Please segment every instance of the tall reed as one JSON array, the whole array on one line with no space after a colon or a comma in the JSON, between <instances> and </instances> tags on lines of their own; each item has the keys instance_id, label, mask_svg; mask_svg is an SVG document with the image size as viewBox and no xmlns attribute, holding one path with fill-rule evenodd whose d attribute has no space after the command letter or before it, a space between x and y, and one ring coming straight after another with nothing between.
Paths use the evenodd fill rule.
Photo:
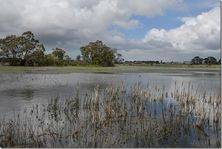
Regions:
<instances>
[{"instance_id":1,"label":"tall reed","mask_svg":"<svg viewBox=\"0 0 222 149\"><path fill-rule=\"evenodd\" d=\"M38 104L17 114L10 118L2 118L0 122L0 146L3 147L221 147L221 105L220 94L203 92L203 94L198 92L190 82L189 84L175 82L174 90L167 91L166 87L154 85L155 86L144 87L139 83L127 88L122 82L120 86L111 85L107 88L96 87L92 93L83 94L77 89L74 97L66 100L62 100L58 97L50 100L47 105Z\"/></svg>"}]
</instances>

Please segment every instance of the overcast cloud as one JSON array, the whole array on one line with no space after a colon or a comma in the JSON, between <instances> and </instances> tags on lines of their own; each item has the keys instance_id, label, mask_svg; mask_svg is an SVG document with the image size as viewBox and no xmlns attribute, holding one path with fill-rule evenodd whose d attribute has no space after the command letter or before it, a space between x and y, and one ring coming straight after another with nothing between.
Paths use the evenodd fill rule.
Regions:
<instances>
[{"instance_id":1,"label":"overcast cloud","mask_svg":"<svg viewBox=\"0 0 222 149\"><path fill-rule=\"evenodd\" d=\"M99 39L111 46L119 49L125 58L130 60L137 59L145 60L148 59L181 60L181 59L186 60L197 54L204 56L212 55L216 57L219 53L220 29L220 10L218 6L214 6L210 11L203 12L196 16L176 18L174 19L180 19L182 23L178 27L167 30L163 28L154 28L147 30L146 34L143 38L137 39L131 38L127 38L125 34L116 28L130 30L136 28L140 28L141 20L135 19L135 16L139 16L155 19L156 16L164 15L167 10L186 8L182 0L16 0L0 0L0 38L10 34L19 34L25 31L29 30L33 31L46 46L49 49L57 46L68 49L68 52L74 56L79 53L79 47L87 42Z\"/></svg>"}]
</instances>

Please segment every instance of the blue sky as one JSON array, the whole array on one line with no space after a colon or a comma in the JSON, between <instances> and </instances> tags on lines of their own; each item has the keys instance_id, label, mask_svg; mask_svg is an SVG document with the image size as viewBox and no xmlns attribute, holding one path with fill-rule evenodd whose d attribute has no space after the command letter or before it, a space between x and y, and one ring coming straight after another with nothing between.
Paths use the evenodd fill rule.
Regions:
<instances>
[{"instance_id":1,"label":"blue sky","mask_svg":"<svg viewBox=\"0 0 222 149\"><path fill-rule=\"evenodd\" d=\"M183 5L183 10L174 9L170 9L166 10L164 14L159 16L154 17L136 16L132 16L132 19L137 19L140 23L139 27L138 27L131 29L123 29L117 26L115 26L117 30L118 30L124 34L126 38L131 39L138 39L143 38L146 34L147 30L149 30L153 28L164 29L168 30L171 29L178 27L183 24L183 23L180 18L185 17L193 17L204 12L206 12L215 7L220 5L220 2L217 0L185 0Z\"/></svg>"},{"instance_id":2,"label":"blue sky","mask_svg":"<svg viewBox=\"0 0 222 149\"><path fill-rule=\"evenodd\" d=\"M121 53L126 60L150 60L181 61L188 60L197 55L202 57L213 56L219 58L220 30L220 17L219 0L121 0L43 0L21 0L17 1L11 0L0 0L0 38L10 34L20 34L28 30L32 31L45 46L48 52L54 47L64 48L73 58L80 54L79 48L91 41L101 40L110 47L117 48L119 53Z\"/></svg>"}]
</instances>

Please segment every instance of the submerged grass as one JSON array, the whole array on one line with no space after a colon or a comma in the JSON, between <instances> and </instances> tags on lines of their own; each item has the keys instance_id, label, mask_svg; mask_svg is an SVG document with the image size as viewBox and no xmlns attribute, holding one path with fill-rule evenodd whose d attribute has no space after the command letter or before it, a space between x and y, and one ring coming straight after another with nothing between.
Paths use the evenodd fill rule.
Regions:
<instances>
[{"instance_id":1,"label":"submerged grass","mask_svg":"<svg viewBox=\"0 0 222 149\"><path fill-rule=\"evenodd\" d=\"M0 146L3 147L221 147L221 105L220 94L215 94L207 92L200 95L191 83L185 84L180 84L176 82L173 91L167 91L165 87L157 86L152 86L144 87L138 83L128 89L123 83L120 85L110 85L110 87L104 89L99 86L95 88L93 93L82 93L77 89L74 97L66 100L61 100L57 98L49 100L48 104L38 104L26 109L10 118L2 118L0 122Z\"/></svg>"}]
</instances>

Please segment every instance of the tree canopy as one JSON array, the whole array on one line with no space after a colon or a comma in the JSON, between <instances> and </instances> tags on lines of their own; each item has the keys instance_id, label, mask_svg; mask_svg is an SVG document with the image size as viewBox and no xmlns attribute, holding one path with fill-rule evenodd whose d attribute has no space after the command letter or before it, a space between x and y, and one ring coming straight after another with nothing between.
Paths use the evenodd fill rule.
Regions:
<instances>
[{"instance_id":1,"label":"tree canopy","mask_svg":"<svg viewBox=\"0 0 222 149\"><path fill-rule=\"evenodd\" d=\"M52 54L57 58L60 60L63 60L65 56L65 52L66 54L65 50L64 50L60 48L57 48L53 49L53 50Z\"/></svg>"},{"instance_id":2,"label":"tree canopy","mask_svg":"<svg viewBox=\"0 0 222 149\"><path fill-rule=\"evenodd\" d=\"M203 62L203 58L201 58L198 56L194 57L191 61L191 64L202 64Z\"/></svg>"},{"instance_id":3,"label":"tree canopy","mask_svg":"<svg viewBox=\"0 0 222 149\"><path fill-rule=\"evenodd\" d=\"M116 50L111 48L106 45L101 41L97 40L96 42L91 42L87 45L80 48L81 50L82 57L85 62L89 64L91 64L103 66L113 66L115 61L116 55Z\"/></svg>"},{"instance_id":4,"label":"tree canopy","mask_svg":"<svg viewBox=\"0 0 222 149\"><path fill-rule=\"evenodd\" d=\"M76 60L72 60L66 53L64 49L57 47L52 49L52 53L45 54L45 50L44 45L40 43L38 39L36 39L34 35L31 31L28 31L21 34L23 35L13 35L7 36L0 40L0 61L4 63L9 63L9 65L33 66L37 66L60 65L76 65L80 64L81 65L88 64L104 66L114 66L114 63L121 63L124 61L121 54L117 53L117 50L107 46L101 41L97 40L96 42L91 42L87 45L80 48L81 54L76 57Z\"/></svg>"},{"instance_id":5,"label":"tree canopy","mask_svg":"<svg viewBox=\"0 0 222 149\"><path fill-rule=\"evenodd\" d=\"M212 57L208 57L204 59L204 63L207 64L218 64L218 62L216 58Z\"/></svg>"},{"instance_id":6,"label":"tree canopy","mask_svg":"<svg viewBox=\"0 0 222 149\"><path fill-rule=\"evenodd\" d=\"M40 53L45 51L43 44L39 43L40 42L36 39L35 38L33 33L29 31L25 32L20 36L12 35L6 37L2 39L0 39L0 57L6 59L10 60L11 65L28 65L30 58L33 59L33 55L39 53L40 51Z\"/></svg>"},{"instance_id":7,"label":"tree canopy","mask_svg":"<svg viewBox=\"0 0 222 149\"><path fill-rule=\"evenodd\" d=\"M191 64L206 64L210 65L215 64L220 64L220 59L218 62L216 58L211 56L206 58L202 58L198 56L196 56L191 60Z\"/></svg>"}]
</instances>

